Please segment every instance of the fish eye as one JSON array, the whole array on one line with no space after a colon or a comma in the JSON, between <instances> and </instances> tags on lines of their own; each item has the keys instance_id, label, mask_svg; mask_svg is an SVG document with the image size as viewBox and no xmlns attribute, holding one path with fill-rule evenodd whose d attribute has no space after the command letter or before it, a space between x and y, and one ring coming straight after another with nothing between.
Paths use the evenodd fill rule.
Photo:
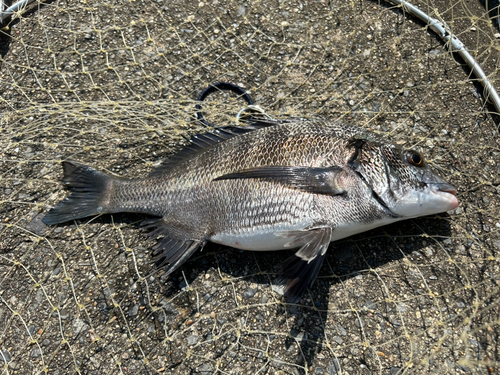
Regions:
<instances>
[{"instance_id":1,"label":"fish eye","mask_svg":"<svg viewBox=\"0 0 500 375\"><path fill-rule=\"evenodd\" d=\"M423 166L424 162L424 158L418 153L414 151L410 151L409 153L408 151L406 158L409 163L414 166L419 167Z\"/></svg>"}]
</instances>

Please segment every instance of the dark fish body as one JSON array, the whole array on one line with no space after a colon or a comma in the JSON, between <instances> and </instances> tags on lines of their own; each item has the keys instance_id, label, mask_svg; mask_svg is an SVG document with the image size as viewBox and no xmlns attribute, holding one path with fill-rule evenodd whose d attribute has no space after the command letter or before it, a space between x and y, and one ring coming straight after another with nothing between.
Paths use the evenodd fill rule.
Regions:
<instances>
[{"instance_id":1,"label":"dark fish body","mask_svg":"<svg viewBox=\"0 0 500 375\"><path fill-rule=\"evenodd\" d=\"M284 276L289 279L286 291L290 301L297 301L316 277L330 242L399 220L451 210L458 206L455 188L431 171L418 153L400 149L381 137L357 127L324 121L296 119L287 121L259 122L249 129L229 127L191 137L191 144L145 178L129 179L111 176L73 161L63 162L64 172L63 182L73 193L51 210L42 221L49 225L102 213L133 212L151 214L162 218L145 222L146 228L154 228L149 234L152 238L162 237L153 249L160 266L168 265L167 273L171 273L208 241L248 250L275 250L298 247L297 253L284 265Z\"/></svg>"}]
</instances>

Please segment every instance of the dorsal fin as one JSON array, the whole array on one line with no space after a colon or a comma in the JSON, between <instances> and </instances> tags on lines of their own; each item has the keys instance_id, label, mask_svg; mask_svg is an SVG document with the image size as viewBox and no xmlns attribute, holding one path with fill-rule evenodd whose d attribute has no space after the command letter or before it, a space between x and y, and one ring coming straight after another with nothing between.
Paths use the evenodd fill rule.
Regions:
<instances>
[{"instance_id":1,"label":"dorsal fin","mask_svg":"<svg viewBox=\"0 0 500 375\"><path fill-rule=\"evenodd\" d=\"M185 137L190 143L190 144L181 149L163 164L153 169L149 176L153 176L165 172L185 159L194 155L221 142L239 135L260 129L284 123L290 121L284 120L277 121L275 120L264 120L252 121L247 126L230 126L220 127L208 132L192 135L189 139Z\"/></svg>"}]
</instances>

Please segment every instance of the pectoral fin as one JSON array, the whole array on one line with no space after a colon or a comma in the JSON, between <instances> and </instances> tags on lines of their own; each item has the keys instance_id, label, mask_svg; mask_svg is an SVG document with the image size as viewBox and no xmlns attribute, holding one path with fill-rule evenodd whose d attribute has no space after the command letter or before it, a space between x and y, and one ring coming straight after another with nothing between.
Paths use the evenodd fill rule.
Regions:
<instances>
[{"instance_id":1,"label":"pectoral fin","mask_svg":"<svg viewBox=\"0 0 500 375\"><path fill-rule=\"evenodd\" d=\"M291 257L286 260L282 268L283 284L286 280L285 294L288 302L295 303L301 299L308 286L313 284L318 274L331 239L332 232L332 228L329 226L310 228L309 230L296 232L284 232L279 235L288 236L292 239L288 246L293 248L294 244L303 243L302 247Z\"/></svg>"},{"instance_id":2,"label":"pectoral fin","mask_svg":"<svg viewBox=\"0 0 500 375\"><path fill-rule=\"evenodd\" d=\"M338 181L338 174L342 172L342 168L335 166L324 168L320 168L297 166L262 166L244 170L237 172L224 175L217 178L214 180L241 179L258 179L270 181L303 191L313 193L331 195L339 195L344 193L344 189L340 185Z\"/></svg>"}]
</instances>

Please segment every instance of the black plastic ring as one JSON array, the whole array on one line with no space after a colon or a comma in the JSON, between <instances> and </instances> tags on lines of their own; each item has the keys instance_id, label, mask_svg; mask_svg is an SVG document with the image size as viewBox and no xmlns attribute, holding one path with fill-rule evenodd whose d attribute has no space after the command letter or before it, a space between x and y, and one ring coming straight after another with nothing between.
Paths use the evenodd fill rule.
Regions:
<instances>
[{"instance_id":1,"label":"black plastic ring","mask_svg":"<svg viewBox=\"0 0 500 375\"><path fill-rule=\"evenodd\" d=\"M247 92L241 87L231 83L227 82L217 82L210 85L204 90L202 91L197 100L201 102L205 100L207 96L214 92L221 91L231 91L244 99L249 105L253 105L253 101ZM200 122L206 126L211 127L215 127L206 121L201 110L202 108L201 104L197 104L196 109L198 110L197 114L197 118Z\"/></svg>"}]
</instances>

